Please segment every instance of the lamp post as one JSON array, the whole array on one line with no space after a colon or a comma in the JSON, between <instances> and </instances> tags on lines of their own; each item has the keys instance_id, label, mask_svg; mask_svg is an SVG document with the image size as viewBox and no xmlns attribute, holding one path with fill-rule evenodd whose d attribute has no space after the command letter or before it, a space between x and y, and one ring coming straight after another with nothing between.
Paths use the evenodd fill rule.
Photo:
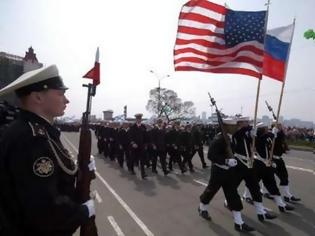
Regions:
<instances>
[{"instance_id":1,"label":"lamp post","mask_svg":"<svg viewBox=\"0 0 315 236\"><path fill-rule=\"evenodd\" d=\"M158 80L158 85L157 90L158 88L158 100L157 113L159 118L160 116L160 112L161 98L160 89L161 91L160 82L161 80L165 78L170 77L170 75L169 74L163 75L157 74L155 71L151 70L149 71L154 74Z\"/></svg>"}]
</instances>

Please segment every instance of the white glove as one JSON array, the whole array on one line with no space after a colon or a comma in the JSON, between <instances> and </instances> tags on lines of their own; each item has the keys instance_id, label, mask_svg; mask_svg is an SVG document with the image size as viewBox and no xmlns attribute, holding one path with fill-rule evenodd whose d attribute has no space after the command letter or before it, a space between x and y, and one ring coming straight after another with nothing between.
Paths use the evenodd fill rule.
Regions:
<instances>
[{"instance_id":1,"label":"white glove","mask_svg":"<svg viewBox=\"0 0 315 236\"><path fill-rule=\"evenodd\" d=\"M272 133L273 133L276 138L277 136L277 134L279 130L275 127L272 128Z\"/></svg>"},{"instance_id":2,"label":"white glove","mask_svg":"<svg viewBox=\"0 0 315 236\"><path fill-rule=\"evenodd\" d=\"M89 171L96 171L96 164L94 158L91 157L90 162L88 165Z\"/></svg>"},{"instance_id":3,"label":"white glove","mask_svg":"<svg viewBox=\"0 0 315 236\"><path fill-rule=\"evenodd\" d=\"M233 158L229 158L231 159L228 159L225 161L228 166L231 167L235 167L237 164L237 160Z\"/></svg>"},{"instance_id":4,"label":"white glove","mask_svg":"<svg viewBox=\"0 0 315 236\"><path fill-rule=\"evenodd\" d=\"M257 135L257 128L254 129L254 128L250 130L250 136L252 137L256 137Z\"/></svg>"},{"instance_id":5,"label":"white glove","mask_svg":"<svg viewBox=\"0 0 315 236\"><path fill-rule=\"evenodd\" d=\"M93 217L91 216L95 215L95 207L94 200L90 200L92 199L89 200L82 204L83 205L87 207L87 209L88 207L89 217Z\"/></svg>"}]
</instances>

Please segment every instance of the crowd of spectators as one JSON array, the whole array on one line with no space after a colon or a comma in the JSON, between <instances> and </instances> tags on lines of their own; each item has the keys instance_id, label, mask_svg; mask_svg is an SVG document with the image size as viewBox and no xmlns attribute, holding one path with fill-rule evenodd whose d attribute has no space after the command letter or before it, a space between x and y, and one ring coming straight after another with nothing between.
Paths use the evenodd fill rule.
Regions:
<instances>
[{"instance_id":1,"label":"crowd of spectators","mask_svg":"<svg viewBox=\"0 0 315 236\"><path fill-rule=\"evenodd\" d=\"M295 142L299 140L306 141L311 143L315 143L315 130L313 129L290 127L290 126L285 128L288 142L289 141Z\"/></svg>"}]
</instances>

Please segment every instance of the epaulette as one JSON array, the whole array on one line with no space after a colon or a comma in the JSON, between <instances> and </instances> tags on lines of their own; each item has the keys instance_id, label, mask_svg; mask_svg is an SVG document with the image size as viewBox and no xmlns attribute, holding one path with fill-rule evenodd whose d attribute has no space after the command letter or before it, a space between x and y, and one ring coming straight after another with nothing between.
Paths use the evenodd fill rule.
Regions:
<instances>
[{"instance_id":1,"label":"epaulette","mask_svg":"<svg viewBox=\"0 0 315 236\"><path fill-rule=\"evenodd\" d=\"M48 138L47 133L47 132L44 126L37 123L33 123L29 122L28 123L32 131L33 136L36 137L44 137Z\"/></svg>"}]
</instances>

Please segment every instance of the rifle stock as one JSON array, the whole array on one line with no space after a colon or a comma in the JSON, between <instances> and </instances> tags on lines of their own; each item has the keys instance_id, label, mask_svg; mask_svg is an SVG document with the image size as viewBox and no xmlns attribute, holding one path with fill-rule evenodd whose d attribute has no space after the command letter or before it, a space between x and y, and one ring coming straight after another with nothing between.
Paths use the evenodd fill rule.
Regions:
<instances>
[{"instance_id":1,"label":"rifle stock","mask_svg":"<svg viewBox=\"0 0 315 236\"><path fill-rule=\"evenodd\" d=\"M220 112L217 107L216 102L211 96L209 92L208 94L210 99L211 104L216 107L215 108L217 115L219 125L223 136L226 144L227 150L227 152L229 156L228 158L230 158L234 157L234 155L231 147L231 143L226 131L223 125L223 120Z\"/></svg>"},{"instance_id":2,"label":"rifle stock","mask_svg":"<svg viewBox=\"0 0 315 236\"><path fill-rule=\"evenodd\" d=\"M91 100L91 96L95 96L95 88L92 84L88 84L88 89L87 110L83 113L79 145L78 160L79 170L77 180L76 190L80 203L84 203L90 199L90 188L91 182L95 177L94 171L90 171L88 167L90 162L91 154L91 132L89 128L89 124L88 119L90 112ZM80 236L98 236L97 230L95 222L95 216L90 217L88 221L80 227Z\"/></svg>"}]
</instances>

